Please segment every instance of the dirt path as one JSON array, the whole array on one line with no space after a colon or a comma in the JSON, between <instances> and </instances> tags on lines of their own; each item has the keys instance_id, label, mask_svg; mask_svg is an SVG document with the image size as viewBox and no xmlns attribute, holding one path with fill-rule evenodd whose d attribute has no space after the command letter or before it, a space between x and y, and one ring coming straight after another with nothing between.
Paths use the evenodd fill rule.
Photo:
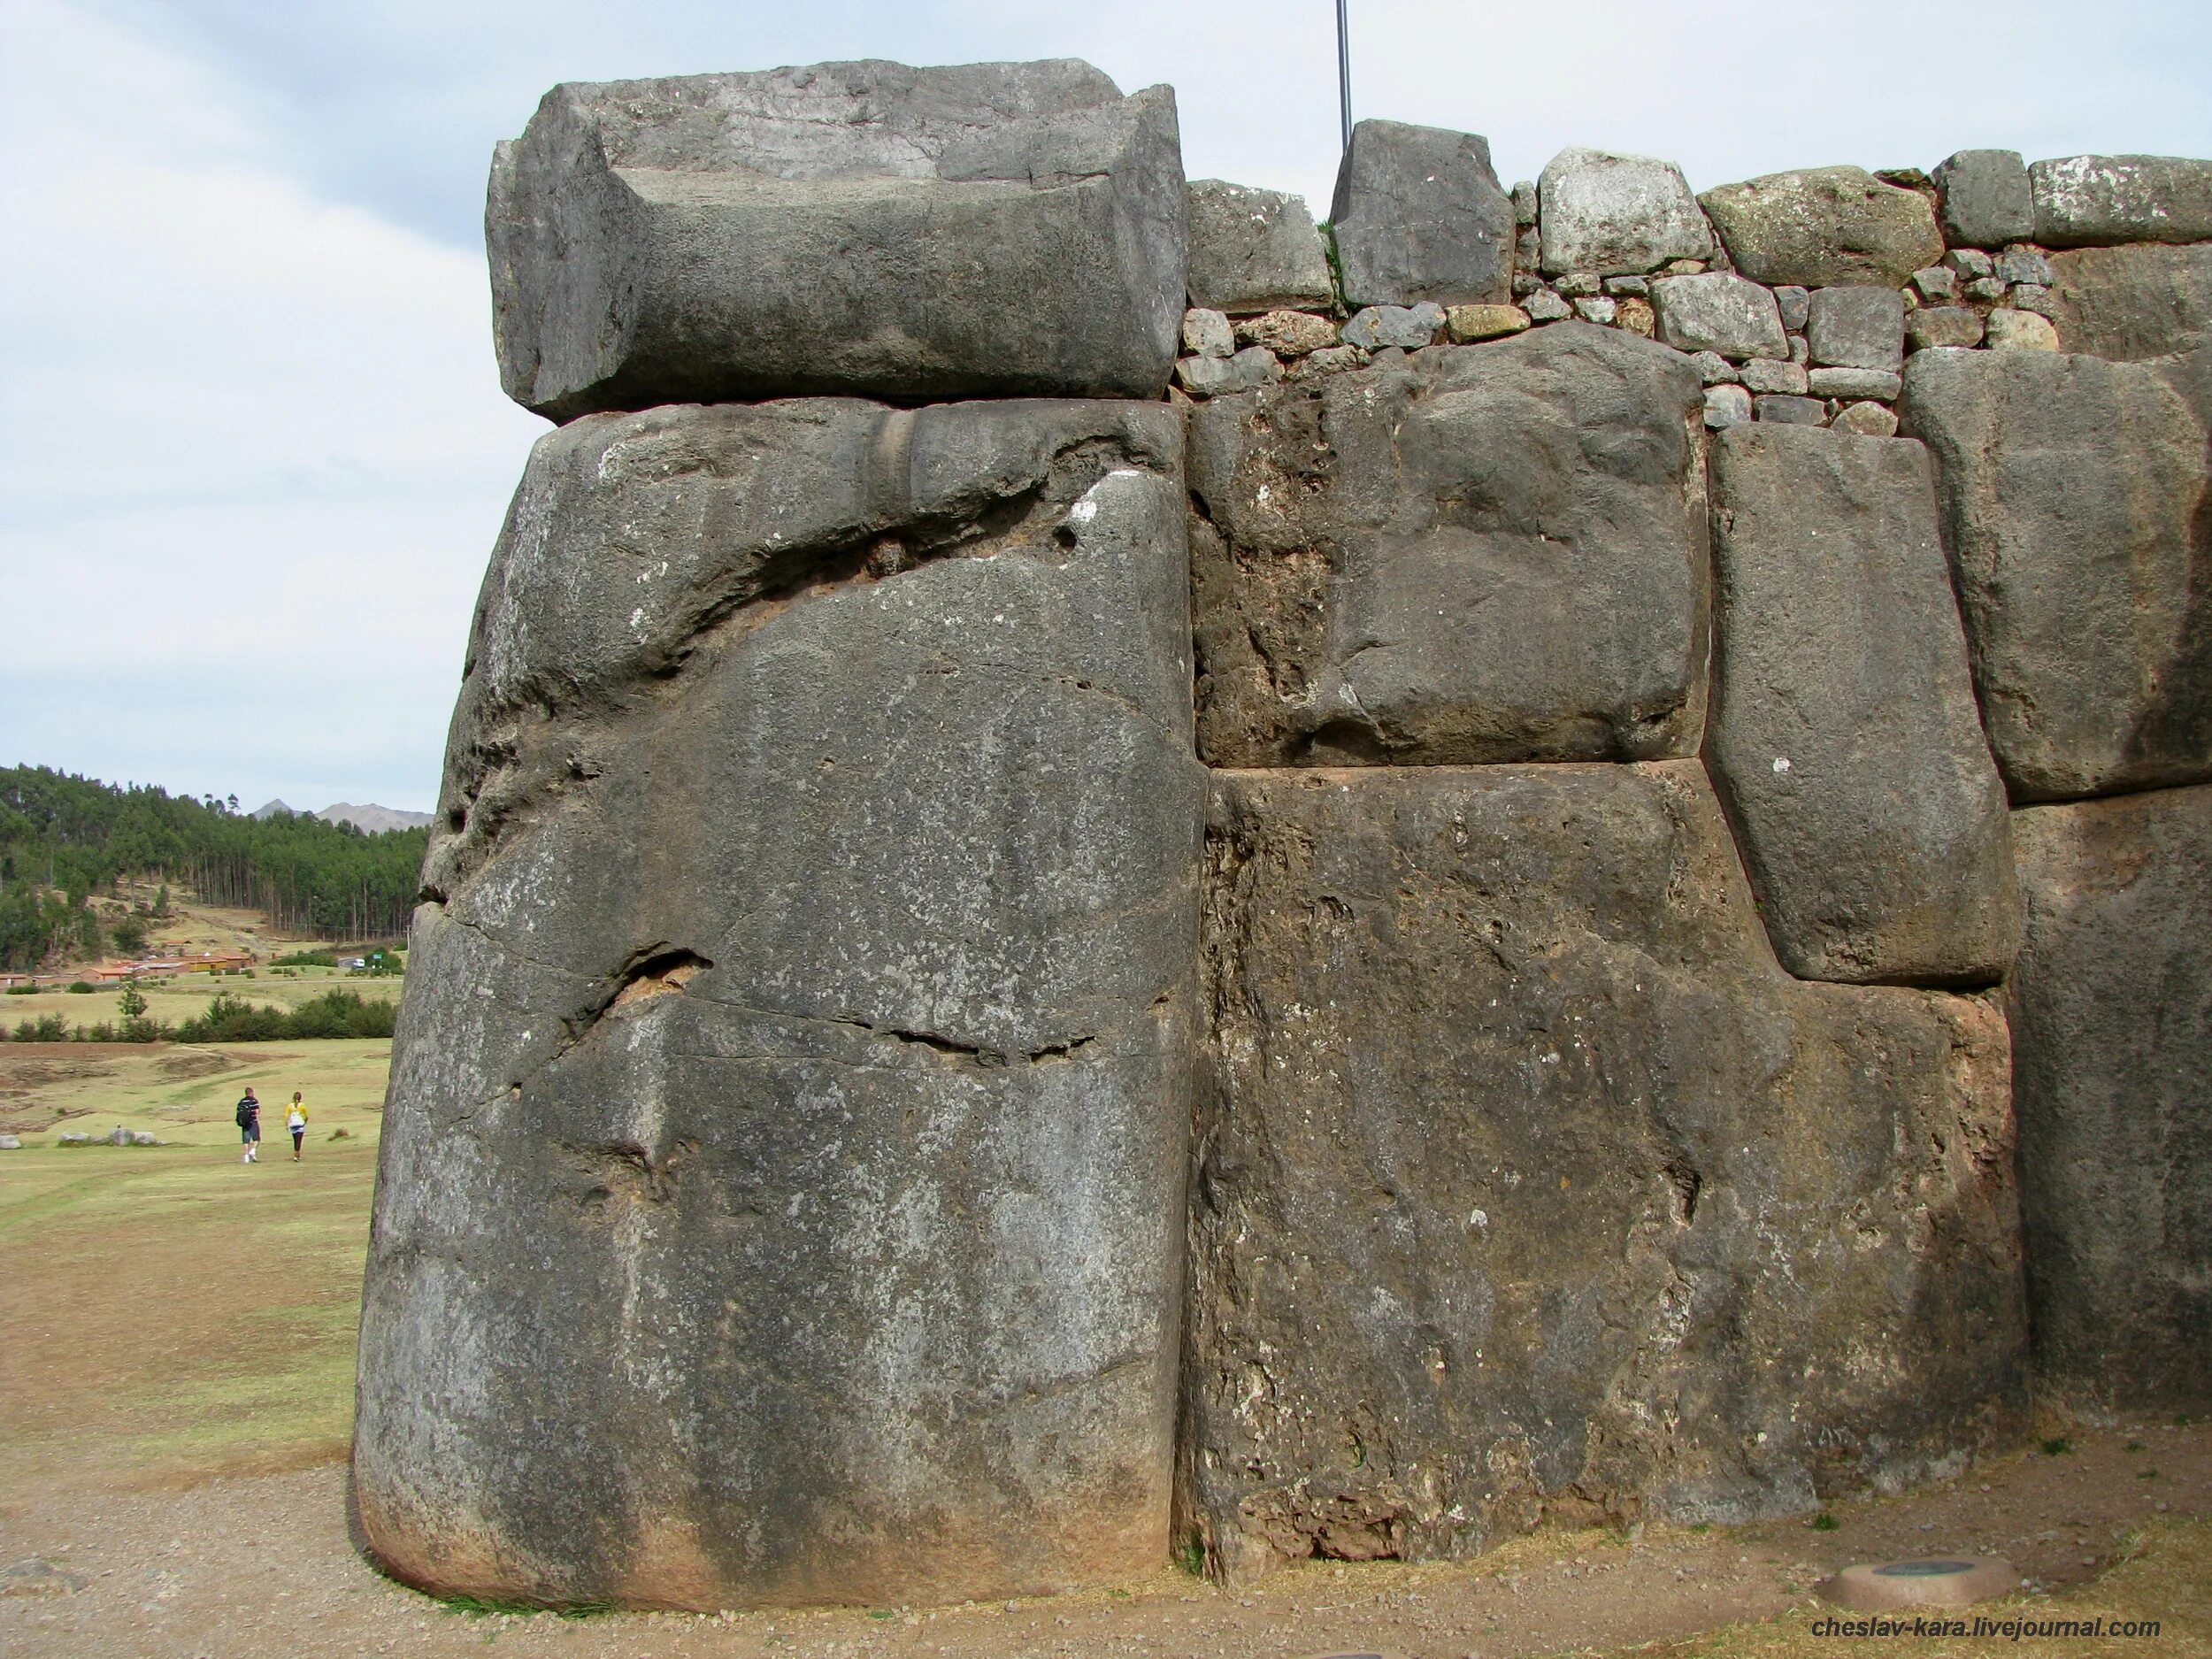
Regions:
<instances>
[{"instance_id":1,"label":"dirt path","mask_svg":"<svg viewBox=\"0 0 2212 1659\"><path fill-rule=\"evenodd\" d=\"M579 1659L688 1659L692 1655L968 1655L1137 1659L1294 1655L1354 1646L1391 1648L1413 1659L1495 1658L1658 1641L1804 1607L1812 1581L1848 1560L1936 1552L2004 1554L2047 1591L2062 1592L2101 1574L2146 1519L2212 1514L2212 1428L2163 1426L2077 1435L2065 1455L2016 1454L1917 1494L1839 1504L1836 1531L1813 1531L1803 1521L1709 1532L1653 1529L1633 1541L1594 1532L1537 1536L1471 1564L1415 1567L1315 1563L1233 1594L1171 1572L1123 1590L918 1614L889 1609L730 1616L466 1617L379 1578L352 1552L343 1524L343 1471L338 1465L166 1492L81 1492L61 1487L12 1503L0 1517L0 1561L44 1555L88 1580L81 1594L0 1601L0 1649L11 1655L274 1658L279 1655L517 1654ZM2187 1638L2145 1652L2203 1651Z\"/></svg>"}]
</instances>

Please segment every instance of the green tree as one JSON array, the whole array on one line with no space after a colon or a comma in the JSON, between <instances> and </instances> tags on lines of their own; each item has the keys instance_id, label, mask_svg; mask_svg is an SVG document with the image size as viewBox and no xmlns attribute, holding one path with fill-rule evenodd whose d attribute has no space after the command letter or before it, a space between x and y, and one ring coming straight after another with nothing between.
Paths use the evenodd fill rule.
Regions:
<instances>
[{"instance_id":1,"label":"green tree","mask_svg":"<svg viewBox=\"0 0 2212 1659\"><path fill-rule=\"evenodd\" d=\"M115 924L111 931L113 940L119 950L127 956L136 956L144 950L147 941L146 924L135 915L127 915Z\"/></svg>"},{"instance_id":2,"label":"green tree","mask_svg":"<svg viewBox=\"0 0 2212 1659\"><path fill-rule=\"evenodd\" d=\"M150 914L156 920L166 920L170 915L170 889L165 882L158 888Z\"/></svg>"},{"instance_id":3,"label":"green tree","mask_svg":"<svg viewBox=\"0 0 2212 1659\"><path fill-rule=\"evenodd\" d=\"M127 982L119 1002L119 1011L126 1021L135 1021L144 1017L150 1008L147 1000L135 986Z\"/></svg>"}]
</instances>

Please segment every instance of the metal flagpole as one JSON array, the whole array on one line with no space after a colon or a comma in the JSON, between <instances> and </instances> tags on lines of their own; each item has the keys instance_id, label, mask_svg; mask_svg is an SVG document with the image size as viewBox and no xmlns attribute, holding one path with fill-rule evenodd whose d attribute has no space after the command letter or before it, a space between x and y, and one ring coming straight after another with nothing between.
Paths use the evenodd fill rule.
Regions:
<instances>
[{"instance_id":1,"label":"metal flagpole","mask_svg":"<svg viewBox=\"0 0 2212 1659\"><path fill-rule=\"evenodd\" d=\"M1349 84L1348 32L1347 12L1348 0L1336 0L1336 15L1339 58L1341 145L1344 151L1348 151L1352 133L1352 121Z\"/></svg>"}]
</instances>

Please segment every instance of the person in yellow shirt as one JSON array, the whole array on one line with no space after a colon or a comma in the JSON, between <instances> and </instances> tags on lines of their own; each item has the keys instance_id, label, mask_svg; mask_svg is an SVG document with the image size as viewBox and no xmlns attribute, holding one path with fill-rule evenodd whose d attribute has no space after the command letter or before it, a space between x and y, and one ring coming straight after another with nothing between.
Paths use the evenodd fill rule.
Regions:
<instances>
[{"instance_id":1,"label":"person in yellow shirt","mask_svg":"<svg viewBox=\"0 0 2212 1659\"><path fill-rule=\"evenodd\" d=\"M294 1148L293 1161L302 1161L303 1140L308 1117L301 1092L296 1090L287 1112L287 1126L291 1135Z\"/></svg>"}]
</instances>

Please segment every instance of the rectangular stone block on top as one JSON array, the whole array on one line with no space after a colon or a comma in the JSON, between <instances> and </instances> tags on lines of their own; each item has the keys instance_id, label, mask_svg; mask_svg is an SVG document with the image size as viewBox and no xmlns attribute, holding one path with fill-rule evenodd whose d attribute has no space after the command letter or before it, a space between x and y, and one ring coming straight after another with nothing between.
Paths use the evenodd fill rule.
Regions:
<instances>
[{"instance_id":1,"label":"rectangular stone block on top","mask_svg":"<svg viewBox=\"0 0 2212 1659\"><path fill-rule=\"evenodd\" d=\"M1717 657L1705 755L1740 840L1769 936L1783 965L1801 978L1856 983L1976 984L1999 979L2017 947L2019 924L2004 789L1979 724L1964 641L1940 542L1932 468L1920 443L1764 422L1730 429L1715 438L1712 466Z\"/></svg>"},{"instance_id":2,"label":"rectangular stone block on top","mask_svg":"<svg viewBox=\"0 0 2212 1659\"><path fill-rule=\"evenodd\" d=\"M1756 282L1818 287L1852 285L1901 287L1914 271L1937 263L1945 249L1928 199L1916 191L1886 184L1858 166L1832 166L1773 174L1709 190L1699 198L1740 273Z\"/></svg>"},{"instance_id":3,"label":"rectangular stone block on top","mask_svg":"<svg viewBox=\"0 0 2212 1659\"><path fill-rule=\"evenodd\" d=\"M1907 434L1924 440L1937 460L1946 546L1962 611L1985 726L2013 802L2055 800L2212 778L2212 615L2202 598L2212 588L2212 551L2200 530L2207 486L2205 428L2181 394L2154 367L2052 351L1922 349L1909 359L1900 411Z\"/></svg>"},{"instance_id":4,"label":"rectangular stone block on top","mask_svg":"<svg viewBox=\"0 0 2212 1659\"><path fill-rule=\"evenodd\" d=\"M1236 1577L1301 1557L1421 1559L1470 1555L1535 1525L1745 1520L1807 1511L1834 1493L1920 1479L2017 1431L2024 1419L2025 1340L2004 1018L1989 1001L1926 990L1805 984L1781 972L1767 949L1719 807L1695 763L1217 773L1208 835L1205 976L1217 1018L1194 1150L1182 1508L1216 1565Z\"/></svg>"},{"instance_id":5,"label":"rectangular stone block on top","mask_svg":"<svg viewBox=\"0 0 2212 1659\"><path fill-rule=\"evenodd\" d=\"M1681 355L1617 330L1571 322L1479 346L1429 348L1406 365L1379 365L1213 402L1189 413L1200 752L1210 764L1230 766L1652 757L1695 754L1702 725L1709 596L1699 374Z\"/></svg>"},{"instance_id":6,"label":"rectangular stone block on top","mask_svg":"<svg viewBox=\"0 0 2212 1659\"><path fill-rule=\"evenodd\" d=\"M2077 156L2038 162L2029 167L2035 210L2035 241L2054 248L2139 242L2184 243L2212 240L2212 161L2154 156Z\"/></svg>"},{"instance_id":7,"label":"rectangular stone block on top","mask_svg":"<svg viewBox=\"0 0 2212 1659\"><path fill-rule=\"evenodd\" d=\"M1279 309L1328 310L1333 299L1326 251L1304 200L1299 196L1203 179L1187 186L1187 283L1192 304L1236 315L1251 315Z\"/></svg>"},{"instance_id":8,"label":"rectangular stone block on top","mask_svg":"<svg viewBox=\"0 0 2212 1659\"><path fill-rule=\"evenodd\" d=\"M1704 259L1712 250L1711 230L1695 196L1677 165L1655 158L1571 146L1548 162L1540 180L1542 267L1548 273L1594 272L1602 274L1649 273L1677 258Z\"/></svg>"},{"instance_id":9,"label":"rectangular stone block on top","mask_svg":"<svg viewBox=\"0 0 2212 1659\"><path fill-rule=\"evenodd\" d=\"M1514 205L1496 179L1485 137L1447 130L1371 119L1357 123L1340 166L1330 217L1346 305L1350 306L1507 303L1511 298L1516 229Z\"/></svg>"},{"instance_id":10,"label":"rectangular stone block on top","mask_svg":"<svg viewBox=\"0 0 2212 1659\"><path fill-rule=\"evenodd\" d=\"M1082 395L1155 397L1165 388L1184 303L1184 185L1172 92L1157 87L1125 97L1102 73L1074 60L919 69L879 61L555 88L520 137L495 152L486 217L503 386L523 405L557 420L595 411L815 394L929 397Z\"/></svg>"},{"instance_id":11,"label":"rectangular stone block on top","mask_svg":"<svg viewBox=\"0 0 2212 1659\"><path fill-rule=\"evenodd\" d=\"M923 407L820 399L586 416L538 443L486 580L452 733L395 1052L364 1304L354 1485L369 1546L401 1578L434 1590L533 1601L683 1607L941 1601L1038 1592L1152 1571L1167 1551L1202 782L1190 747L1188 579L1179 416L1164 403L1044 401Z\"/></svg>"},{"instance_id":12,"label":"rectangular stone block on top","mask_svg":"<svg viewBox=\"0 0 2212 1659\"><path fill-rule=\"evenodd\" d=\"M2117 361L2142 361L2199 350L2212 332L2212 244L2173 245L2142 242L2116 246L2079 248L2053 255L2052 317L2068 349Z\"/></svg>"},{"instance_id":13,"label":"rectangular stone block on top","mask_svg":"<svg viewBox=\"0 0 2212 1659\"><path fill-rule=\"evenodd\" d=\"M2212 1408L2212 963L2204 949L2212 927L2212 787L2200 787L2024 809L2014 814L2026 940L2007 990L2015 1044L2020 1171L2037 1382L2055 1404L2092 1418Z\"/></svg>"},{"instance_id":14,"label":"rectangular stone block on top","mask_svg":"<svg viewBox=\"0 0 2212 1659\"><path fill-rule=\"evenodd\" d=\"M1936 168L1932 178L1939 192L1943 228L1952 244L1990 250L2033 237L2035 231L2034 203L2027 168L2019 152L1998 149L1958 151Z\"/></svg>"}]
</instances>

